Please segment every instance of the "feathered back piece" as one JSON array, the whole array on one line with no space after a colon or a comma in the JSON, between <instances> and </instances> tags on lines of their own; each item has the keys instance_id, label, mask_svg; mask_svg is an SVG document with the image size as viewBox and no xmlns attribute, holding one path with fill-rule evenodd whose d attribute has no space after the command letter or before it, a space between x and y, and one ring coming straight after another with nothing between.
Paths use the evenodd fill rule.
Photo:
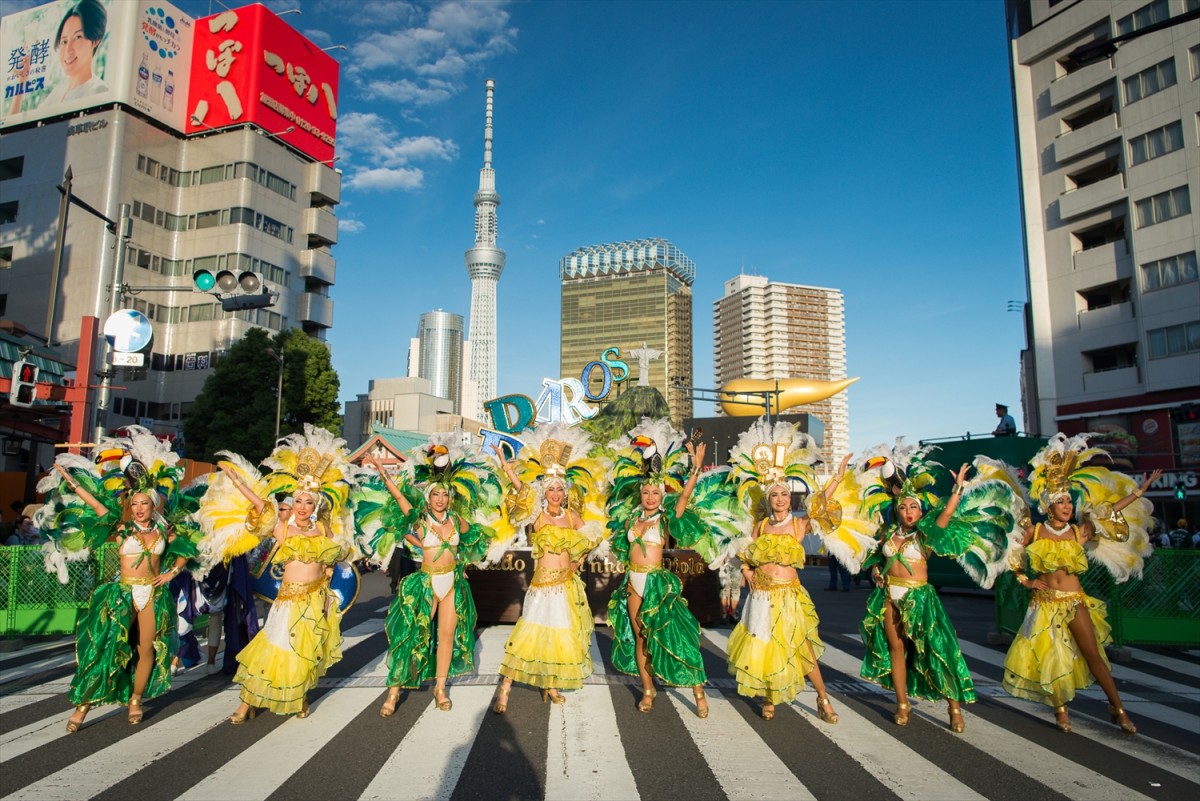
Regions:
<instances>
[{"instance_id":1,"label":"feathered back piece","mask_svg":"<svg viewBox=\"0 0 1200 801\"><path fill-rule=\"evenodd\" d=\"M609 445L609 449L615 453L611 472L612 485L608 500L609 530L623 529L625 521L640 504L641 486L648 484L663 486L663 496L679 493L685 483L690 463L683 434L674 429L667 418L655 420L645 416L636 427Z\"/></svg>"},{"instance_id":2,"label":"feathered back piece","mask_svg":"<svg viewBox=\"0 0 1200 801\"><path fill-rule=\"evenodd\" d=\"M593 444L584 429L560 423L541 424L523 437L524 446L517 456L514 467L523 487L529 487L534 494L530 499L533 503L517 503L517 497L511 494L505 501L510 521L516 526L532 523L544 508L546 488L562 481L567 493L566 507L580 515L584 522L583 534L595 539L604 533L604 491L607 485L607 466L599 459L589 456L593 449Z\"/></svg>"},{"instance_id":3,"label":"feathered back piece","mask_svg":"<svg viewBox=\"0 0 1200 801\"><path fill-rule=\"evenodd\" d=\"M499 505L500 485L494 471L474 444L472 437L461 430L431 434L429 443L411 450L403 468L409 483L419 488L422 493L420 512L424 512L430 491L438 487L446 489L450 495L450 511L469 522L489 522L482 520L476 521L477 515L487 510L494 510Z\"/></svg>"},{"instance_id":4,"label":"feathered back piece","mask_svg":"<svg viewBox=\"0 0 1200 801\"><path fill-rule=\"evenodd\" d=\"M321 519L327 519L335 540L348 547L352 544L354 525L347 501L350 490L356 479L358 469L349 462L345 441L327 430L305 423L303 433L290 434L280 440L270 455L263 460L263 465L271 469L265 478L268 497L280 493L290 494L308 493L318 500L317 514Z\"/></svg>"},{"instance_id":5,"label":"feathered back piece","mask_svg":"<svg viewBox=\"0 0 1200 801\"><path fill-rule=\"evenodd\" d=\"M1071 437L1058 433L1031 459L1030 494L1037 501L1039 513L1046 514L1051 504L1063 497L1070 497L1078 516L1092 523L1098 536L1088 542L1088 557L1104 565L1119 582L1141 575L1144 558L1151 553L1148 530L1152 527L1152 503L1144 498L1136 498L1119 512L1113 510L1112 506L1138 488L1137 483L1127 475L1090 462L1098 458L1111 461L1109 454L1102 448L1088 446L1087 441L1094 434L1086 433Z\"/></svg>"},{"instance_id":6,"label":"feathered back piece","mask_svg":"<svg viewBox=\"0 0 1200 801\"><path fill-rule=\"evenodd\" d=\"M767 516L767 495L772 485L781 484L792 490L794 481L801 482L809 495L820 489L813 465L820 459L814 440L791 423L779 422L773 426L761 419L739 437L737 444L730 450L730 463L733 478L737 483L737 495L740 502L757 519Z\"/></svg>"},{"instance_id":7,"label":"feathered back piece","mask_svg":"<svg viewBox=\"0 0 1200 801\"><path fill-rule=\"evenodd\" d=\"M919 501L923 511L927 512L938 504L937 483L950 479L943 465L929 458L936 447L918 448L904 444L902 437L897 439L894 446L880 445L866 450L867 458L862 466L861 487L861 510L866 516L889 522L893 520L895 504L902 498L913 497Z\"/></svg>"},{"instance_id":8,"label":"feathered back piece","mask_svg":"<svg viewBox=\"0 0 1200 801\"><path fill-rule=\"evenodd\" d=\"M94 460L75 454L63 453L54 462L63 468L79 486L107 508L108 513L101 516L74 491L58 471L51 471L37 485L38 492L46 495L46 501L35 517L35 523L48 539L43 547L46 569L57 574L64 584L67 580L66 562L84 560L111 535L113 527L121 521L125 499L136 493L147 493L154 505L156 522L164 526L176 516L175 504L183 471L178 465L179 457L168 444L141 426L130 426L122 437L103 439L97 447Z\"/></svg>"}]
</instances>

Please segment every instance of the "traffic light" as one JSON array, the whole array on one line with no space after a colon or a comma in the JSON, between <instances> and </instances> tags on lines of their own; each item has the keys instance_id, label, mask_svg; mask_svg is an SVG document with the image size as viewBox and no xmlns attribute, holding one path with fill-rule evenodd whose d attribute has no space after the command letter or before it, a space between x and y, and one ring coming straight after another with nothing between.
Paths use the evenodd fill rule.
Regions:
<instances>
[{"instance_id":1,"label":"traffic light","mask_svg":"<svg viewBox=\"0 0 1200 801\"><path fill-rule=\"evenodd\" d=\"M1179 481L1174 488L1174 496L1177 501L1185 501L1187 496L1187 489L1185 484Z\"/></svg>"},{"instance_id":2,"label":"traffic light","mask_svg":"<svg viewBox=\"0 0 1200 801\"><path fill-rule=\"evenodd\" d=\"M207 269L199 269L193 272L193 283L196 290L213 294L218 298L224 311L235 311L261 308L273 305L275 297L269 290L262 290L262 281L258 274L251 271L244 271L238 274L226 269L215 273Z\"/></svg>"},{"instance_id":3,"label":"traffic light","mask_svg":"<svg viewBox=\"0 0 1200 801\"><path fill-rule=\"evenodd\" d=\"M39 371L37 364L21 360L14 363L11 381L9 400L12 405L28 408L32 406L36 398L36 388Z\"/></svg>"}]
</instances>

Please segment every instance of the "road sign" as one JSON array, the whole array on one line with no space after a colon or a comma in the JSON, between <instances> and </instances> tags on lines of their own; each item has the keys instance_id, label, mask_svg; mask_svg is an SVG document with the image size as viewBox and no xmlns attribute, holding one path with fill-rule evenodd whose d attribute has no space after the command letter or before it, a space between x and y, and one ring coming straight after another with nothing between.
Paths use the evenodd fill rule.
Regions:
<instances>
[{"instance_id":1,"label":"road sign","mask_svg":"<svg viewBox=\"0 0 1200 801\"><path fill-rule=\"evenodd\" d=\"M145 354L140 352L129 353L119 352L112 352L112 366L135 367L140 367L145 365Z\"/></svg>"}]
</instances>

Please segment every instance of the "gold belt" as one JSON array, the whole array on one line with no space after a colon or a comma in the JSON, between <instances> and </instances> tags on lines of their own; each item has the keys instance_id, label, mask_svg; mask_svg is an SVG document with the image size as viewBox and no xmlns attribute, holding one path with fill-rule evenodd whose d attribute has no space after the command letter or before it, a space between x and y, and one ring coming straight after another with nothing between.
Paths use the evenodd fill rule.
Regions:
<instances>
[{"instance_id":1,"label":"gold belt","mask_svg":"<svg viewBox=\"0 0 1200 801\"><path fill-rule=\"evenodd\" d=\"M649 573L660 568L662 565L652 564L639 564L630 562L627 568L629 571L637 573Z\"/></svg>"},{"instance_id":2,"label":"gold belt","mask_svg":"<svg viewBox=\"0 0 1200 801\"><path fill-rule=\"evenodd\" d=\"M276 602L292 600L301 598L323 587L326 583L326 579L322 578L309 582L298 582L286 581L282 582L278 593L276 597Z\"/></svg>"},{"instance_id":3,"label":"gold belt","mask_svg":"<svg viewBox=\"0 0 1200 801\"><path fill-rule=\"evenodd\" d=\"M543 568L536 568L532 579L531 586L536 587L543 586L552 586L562 584L568 581L574 572L571 568Z\"/></svg>"},{"instance_id":4,"label":"gold belt","mask_svg":"<svg viewBox=\"0 0 1200 801\"><path fill-rule=\"evenodd\" d=\"M1039 604L1066 604L1073 605L1086 602L1087 597L1085 593L1081 591L1067 591L1052 589L1034 589L1032 596L1033 601Z\"/></svg>"},{"instance_id":5,"label":"gold belt","mask_svg":"<svg viewBox=\"0 0 1200 801\"><path fill-rule=\"evenodd\" d=\"M135 577L123 575L119 577L119 583L125 586L153 586L153 578L147 577Z\"/></svg>"},{"instance_id":6,"label":"gold belt","mask_svg":"<svg viewBox=\"0 0 1200 801\"><path fill-rule=\"evenodd\" d=\"M755 569L752 575L750 584L752 589L756 590L772 592L796 588L800 587L800 582L798 578L781 578L770 575L760 569Z\"/></svg>"},{"instance_id":7,"label":"gold belt","mask_svg":"<svg viewBox=\"0 0 1200 801\"><path fill-rule=\"evenodd\" d=\"M421 571L431 575L443 575L454 571L456 566L455 561L442 566L434 566L424 561L421 566Z\"/></svg>"},{"instance_id":8,"label":"gold belt","mask_svg":"<svg viewBox=\"0 0 1200 801\"><path fill-rule=\"evenodd\" d=\"M923 579L895 577L890 575L886 577L886 583L890 586L895 586L905 588L915 588L923 586L927 584L927 580Z\"/></svg>"}]
</instances>

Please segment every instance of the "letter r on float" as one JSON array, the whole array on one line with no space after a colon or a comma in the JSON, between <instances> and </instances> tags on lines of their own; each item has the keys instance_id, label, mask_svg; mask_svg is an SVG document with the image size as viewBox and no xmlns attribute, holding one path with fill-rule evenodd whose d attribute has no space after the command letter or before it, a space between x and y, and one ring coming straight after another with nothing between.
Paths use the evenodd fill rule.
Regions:
<instances>
[{"instance_id":1,"label":"letter r on float","mask_svg":"<svg viewBox=\"0 0 1200 801\"><path fill-rule=\"evenodd\" d=\"M532 399L525 395L514 394L500 397L485 402L484 407L491 418L493 427L496 431L507 434L518 434L534 422L535 412L535 407Z\"/></svg>"}]
</instances>

